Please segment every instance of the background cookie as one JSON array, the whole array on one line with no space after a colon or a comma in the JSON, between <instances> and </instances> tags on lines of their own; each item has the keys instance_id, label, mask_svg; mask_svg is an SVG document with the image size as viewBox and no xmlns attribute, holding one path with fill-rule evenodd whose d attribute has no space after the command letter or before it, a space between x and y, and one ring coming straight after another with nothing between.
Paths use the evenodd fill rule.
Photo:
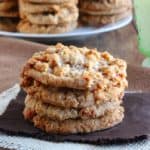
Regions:
<instances>
[{"instance_id":1,"label":"background cookie","mask_svg":"<svg viewBox=\"0 0 150 150\"><path fill-rule=\"evenodd\" d=\"M80 17L80 21L81 25L82 23L86 25L96 26L100 26L112 23L114 23L122 19L132 15L132 0L110 0L112 1L105 0L97 1L85 0L81 0L79 1Z\"/></svg>"},{"instance_id":2,"label":"background cookie","mask_svg":"<svg viewBox=\"0 0 150 150\"><path fill-rule=\"evenodd\" d=\"M21 13L22 18L27 20L31 23L33 24L46 25L55 25L62 24L66 23L73 22L77 21L78 17L78 10L76 6L74 5L62 5L60 6L52 5L50 6L48 11L45 11L45 9L43 6L43 12L41 11L42 12L31 13L25 12L25 11ZM42 11L42 7L39 6L39 9L40 7ZM32 9L35 10L37 9Z\"/></svg>"},{"instance_id":3,"label":"background cookie","mask_svg":"<svg viewBox=\"0 0 150 150\"><path fill-rule=\"evenodd\" d=\"M10 0L11 1L2 0L4 1L0 1L0 11L7 11L13 8L17 7L17 1L13 0L14 1Z\"/></svg>"},{"instance_id":4,"label":"background cookie","mask_svg":"<svg viewBox=\"0 0 150 150\"><path fill-rule=\"evenodd\" d=\"M93 15L83 14L83 12L80 16L81 23L82 22L86 24L94 26L99 26L107 24L114 23L117 21L127 17L131 15L132 13L132 11L130 10L126 11L124 13L112 15L99 15L95 16L97 15Z\"/></svg>"},{"instance_id":5,"label":"background cookie","mask_svg":"<svg viewBox=\"0 0 150 150\"><path fill-rule=\"evenodd\" d=\"M18 4L17 0L1 0L0 3L0 30L5 31L14 32L16 31L16 27L19 19L18 6L17 8Z\"/></svg>"},{"instance_id":6,"label":"background cookie","mask_svg":"<svg viewBox=\"0 0 150 150\"><path fill-rule=\"evenodd\" d=\"M18 17L19 15L20 14L16 11L0 11L0 17Z\"/></svg>"},{"instance_id":7,"label":"background cookie","mask_svg":"<svg viewBox=\"0 0 150 150\"><path fill-rule=\"evenodd\" d=\"M61 33L68 32L76 28L77 27L77 23L75 22L74 22L67 24L53 25L49 26L45 25L40 25L32 24L25 20L21 20L23 21L19 21L21 22L19 23L17 28L19 32L30 33L39 33L39 34L43 33L47 33L52 34Z\"/></svg>"},{"instance_id":8,"label":"background cookie","mask_svg":"<svg viewBox=\"0 0 150 150\"><path fill-rule=\"evenodd\" d=\"M86 0L80 0L79 3L79 8L86 11L86 10L95 12L98 11L106 11L106 10L108 11L114 9L122 8L124 7L128 7L132 6L132 1L130 0L109 0L111 1L105 0L96 1Z\"/></svg>"}]
</instances>

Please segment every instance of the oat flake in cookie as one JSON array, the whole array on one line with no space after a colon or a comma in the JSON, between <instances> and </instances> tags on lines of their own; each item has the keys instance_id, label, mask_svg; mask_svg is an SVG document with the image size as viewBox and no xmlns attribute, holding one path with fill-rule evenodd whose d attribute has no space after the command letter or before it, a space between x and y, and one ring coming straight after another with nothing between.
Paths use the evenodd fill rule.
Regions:
<instances>
[{"instance_id":1,"label":"oat flake in cookie","mask_svg":"<svg viewBox=\"0 0 150 150\"><path fill-rule=\"evenodd\" d=\"M25 107L23 112L24 118L32 122L35 127L39 128L48 133L68 134L71 133L88 133L109 128L121 123L124 117L124 109L122 106L124 91L128 84L126 77L127 77L126 70L127 66L125 61L114 57L107 52L99 52L95 49L89 49L85 47L81 48L73 46L66 46L59 43L59 44L51 46L44 51L36 53L27 61L22 70L20 84L27 94L25 102Z\"/></svg>"}]
</instances>

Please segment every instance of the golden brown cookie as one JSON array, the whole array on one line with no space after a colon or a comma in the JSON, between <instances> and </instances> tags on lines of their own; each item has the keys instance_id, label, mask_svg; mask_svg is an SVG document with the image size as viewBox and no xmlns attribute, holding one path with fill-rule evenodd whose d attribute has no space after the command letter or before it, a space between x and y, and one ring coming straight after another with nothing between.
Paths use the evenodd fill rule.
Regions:
<instances>
[{"instance_id":1,"label":"golden brown cookie","mask_svg":"<svg viewBox=\"0 0 150 150\"><path fill-rule=\"evenodd\" d=\"M94 119L80 120L82 119L71 120L71 119L63 121L62 122L50 120L48 117L44 117L42 116L36 115L36 113L29 109L28 108L27 113L28 115L24 117L27 119L28 119L33 122L35 127L39 128L48 133L68 134L71 133L87 133L105 129L112 127L118 124L123 120L124 116L124 111L123 107L119 107L115 109L107 112L102 117Z\"/></svg>"},{"instance_id":2,"label":"golden brown cookie","mask_svg":"<svg viewBox=\"0 0 150 150\"><path fill-rule=\"evenodd\" d=\"M49 12L57 12L62 8L67 7L71 7L72 5L74 10L74 7L77 5L75 5L77 1L78 0L74 0L70 1L73 3L68 3L56 4L58 3L54 4L40 3L41 4L37 3L27 2L23 0L19 0L19 6L21 18L22 16L24 19L24 14L36 13L40 14L38 13Z\"/></svg>"},{"instance_id":3,"label":"golden brown cookie","mask_svg":"<svg viewBox=\"0 0 150 150\"><path fill-rule=\"evenodd\" d=\"M15 32L16 30L17 24L17 20L16 19L6 18L0 18L0 30L4 31Z\"/></svg>"},{"instance_id":4,"label":"golden brown cookie","mask_svg":"<svg viewBox=\"0 0 150 150\"><path fill-rule=\"evenodd\" d=\"M106 89L98 89L94 91L86 91L78 90L63 88L64 89L59 88L47 87L34 80L35 81L30 81L32 80L28 78L24 78L21 82L21 85L27 94L31 95L36 99L41 101L44 103L50 104L58 107L69 108L82 108L94 105L99 105L108 102L116 101L116 102L120 101L123 97L124 93L124 87L116 87L110 86Z\"/></svg>"},{"instance_id":5,"label":"golden brown cookie","mask_svg":"<svg viewBox=\"0 0 150 150\"><path fill-rule=\"evenodd\" d=\"M22 78L25 76L30 77L46 85L57 87L65 87L77 89L84 89L96 90L97 88L102 89L106 88L111 85L118 87L127 87L126 72L126 66L127 68L126 62L120 59L113 58L113 56L106 52L101 53L93 49L89 49L85 47L81 48L73 46L67 46L60 44L55 45L57 46L51 46L45 51L40 52L33 55L28 61L24 67L22 73Z\"/></svg>"},{"instance_id":6,"label":"golden brown cookie","mask_svg":"<svg viewBox=\"0 0 150 150\"><path fill-rule=\"evenodd\" d=\"M61 121L69 119L80 119L78 118L85 119L96 118L104 115L105 113L106 112L116 108L119 107L122 101L117 101L107 102L100 105L94 105L92 106L79 109L77 109L69 108L71 109L58 107L44 103L41 101L36 99L30 95L28 95L25 100L25 110L28 108L33 111L36 112L37 115L42 116L46 116L52 120L56 120ZM26 110L24 113L26 117Z\"/></svg>"},{"instance_id":7,"label":"golden brown cookie","mask_svg":"<svg viewBox=\"0 0 150 150\"><path fill-rule=\"evenodd\" d=\"M124 8L125 6L125 8L133 6L132 5L132 1L130 0L101 0L97 1L93 0L80 0L79 3L79 8L85 11L96 12L100 12L114 10L120 8Z\"/></svg>"},{"instance_id":8,"label":"golden brown cookie","mask_svg":"<svg viewBox=\"0 0 150 150\"><path fill-rule=\"evenodd\" d=\"M122 13L113 15L91 15L83 13L80 15L80 18L81 22L89 25L96 26L101 26L107 24L114 23L120 20L132 15L132 11L130 9Z\"/></svg>"},{"instance_id":9,"label":"golden brown cookie","mask_svg":"<svg viewBox=\"0 0 150 150\"><path fill-rule=\"evenodd\" d=\"M25 20L21 20L20 23L19 23L17 28L19 32L28 33L46 34L55 34L60 33L69 32L73 30L77 27L77 22L65 23L66 24L50 25L42 25L32 24L29 22Z\"/></svg>"},{"instance_id":10,"label":"golden brown cookie","mask_svg":"<svg viewBox=\"0 0 150 150\"><path fill-rule=\"evenodd\" d=\"M78 17L78 9L76 5L72 4L53 5L51 4L42 4L38 5L34 4L22 4L23 2L20 3L21 8L20 9L20 13L22 18L27 20L28 21L33 24L46 25L55 25L68 23L77 21Z\"/></svg>"},{"instance_id":11,"label":"golden brown cookie","mask_svg":"<svg viewBox=\"0 0 150 150\"><path fill-rule=\"evenodd\" d=\"M112 15L124 13L124 12L129 10L130 9L132 8L130 7L121 7L114 9L108 9L110 10L105 9L107 10L97 11L92 11L88 10L80 9L80 12L83 13L91 15Z\"/></svg>"}]
</instances>

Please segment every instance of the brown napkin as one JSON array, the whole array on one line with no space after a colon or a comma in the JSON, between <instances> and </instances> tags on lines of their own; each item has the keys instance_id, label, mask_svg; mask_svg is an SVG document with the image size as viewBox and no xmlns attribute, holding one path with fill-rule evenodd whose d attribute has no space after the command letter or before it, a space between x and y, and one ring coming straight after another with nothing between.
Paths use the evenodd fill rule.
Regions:
<instances>
[{"instance_id":1,"label":"brown napkin","mask_svg":"<svg viewBox=\"0 0 150 150\"><path fill-rule=\"evenodd\" d=\"M150 102L150 94L126 94L124 101L125 113L125 117L122 123L112 128L105 130L97 132L95 132L87 134L61 135L51 134L47 134L36 128L30 123L24 120L22 113L24 106L25 93L21 91L18 96L15 100L11 102L5 113L1 116L0 117L0 131L12 135L17 135L31 137L40 139L45 140L57 142L63 142L67 141L74 142L88 143L101 145L99 144L118 144L127 142L131 142L144 139L148 137L148 135L150 135Z\"/></svg>"}]
</instances>

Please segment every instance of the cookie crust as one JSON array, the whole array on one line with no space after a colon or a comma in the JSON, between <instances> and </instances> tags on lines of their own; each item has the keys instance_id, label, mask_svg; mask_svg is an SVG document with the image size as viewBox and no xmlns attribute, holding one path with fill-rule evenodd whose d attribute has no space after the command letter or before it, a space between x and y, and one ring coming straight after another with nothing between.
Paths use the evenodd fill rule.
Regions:
<instances>
[{"instance_id":1,"label":"cookie crust","mask_svg":"<svg viewBox=\"0 0 150 150\"><path fill-rule=\"evenodd\" d=\"M8 11L15 7L17 7L17 1L13 0L14 1L9 1L3 0L5 1L0 1L0 11Z\"/></svg>"},{"instance_id":2,"label":"cookie crust","mask_svg":"<svg viewBox=\"0 0 150 150\"><path fill-rule=\"evenodd\" d=\"M128 10L132 8L130 7L123 7L121 8L120 6L119 8L107 10L97 11L86 10L88 9L85 10L81 8L80 11L82 13L88 14L91 15L115 15L123 13L126 11L128 11Z\"/></svg>"},{"instance_id":3,"label":"cookie crust","mask_svg":"<svg viewBox=\"0 0 150 150\"><path fill-rule=\"evenodd\" d=\"M77 0L73 0L66 3L57 4L56 2L56 4L42 3L38 4L40 3L36 3L28 2L23 0L19 0L19 4L20 8L19 6L21 17L24 17L24 15L22 14L26 13L24 14L29 13L36 13L49 12L55 9L55 10L59 11L57 10L60 10L60 8L66 6L66 7L69 6L76 6Z\"/></svg>"},{"instance_id":4,"label":"cookie crust","mask_svg":"<svg viewBox=\"0 0 150 150\"><path fill-rule=\"evenodd\" d=\"M13 10L14 11L0 11L0 17L18 17L19 15L19 13L18 12Z\"/></svg>"}]
</instances>

